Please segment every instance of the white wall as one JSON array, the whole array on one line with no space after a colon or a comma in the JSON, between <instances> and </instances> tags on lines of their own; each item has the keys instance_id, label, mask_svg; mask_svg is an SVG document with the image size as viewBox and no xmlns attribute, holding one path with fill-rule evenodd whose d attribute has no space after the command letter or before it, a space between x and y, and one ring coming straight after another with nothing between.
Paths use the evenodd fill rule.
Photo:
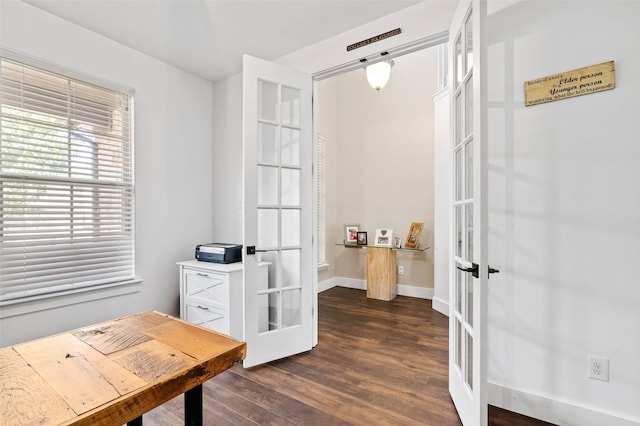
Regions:
<instances>
[{"instance_id":1,"label":"white wall","mask_svg":"<svg viewBox=\"0 0 640 426\"><path fill-rule=\"evenodd\" d=\"M631 424L624 419L640 422L640 288L637 267L640 256L640 146L637 129L640 87L640 25L640 1L525 1L511 4L490 1L489 32L489 263L502 271L489 281L489 379L493 384L489 402L562 425ZM529 80L611 60L615 61L617 87L613 90L525 108L523 83ZM587 357L591 354L610 358L610 382L587 379Z\"/></svg>"},{"instance_id":2,"label":"white wall","mask_svg":"<svg viewBox=\"0 0 640 426\"><path fill-rule=\"evenodd\" d=\"M0 346L6 345L150 309L178 316L178 269L175 262L193 257L195 244L211 239L211 222L207 216L213 205L211 184L212 132L211 126L212 104L212 87L210 83L40 10L22 2L3 0L0 4L0 41L2 45L34 57L102 79L135 88L135 131L136 275L144 281L133 289L134 293L110 298L110 293L100 292L94 295L107 298L90 302L83 301L83 297L75 297L73 305L50 309L27 315L13 316L0 320Z\"/></svg>"},{"instance_id":3,"label":"white wall","mask_svg":"<svg viewBox=\"0 0 640 426\"><path fill-rule=\"evenodd\" d=\"M210 213L213 221L213 239L217 242L242 244L243 240L243 130L242 113L243 85L242 72L213 83L213 160L212 164L213 184L213 192L216 208Z\"/></svg>"}]
</instances>

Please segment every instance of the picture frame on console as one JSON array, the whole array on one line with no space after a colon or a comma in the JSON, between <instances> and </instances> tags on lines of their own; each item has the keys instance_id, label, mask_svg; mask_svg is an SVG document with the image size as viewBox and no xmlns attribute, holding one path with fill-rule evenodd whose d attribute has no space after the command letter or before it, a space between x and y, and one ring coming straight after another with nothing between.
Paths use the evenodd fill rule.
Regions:
<instances>
[{"instance_id":1,"label":"picture frame on console","mask_svg":"<svg viewBox=\"0 0 640 426\"><path fill-rule=\"evenodd\" d=\"M344 243L346 245L357 245L358 238L359 224L345 224L344 227L344 232L345 236Z\"/></svg>"},{"instance_id":2,"label":"picture frame on console","mask_svg":"<svg viewBox=\"0 0 640 426\"><path fill-rule=\"evenodd\" d=\"M357 234L357 245L367 245L368 243L367 236L367 232L363 231L358 231Z\"/></svg>"},{"instance_id":3,"label":"picture frame on console","mask_svg":"<svg viewBox=\"0 0 640 426\"><path fill-rule=\"evenodd\" d=\"M375 246L384 247L393 247L393 230L386 228L376 229L375 242Z\"/></svg>"},{"instance_id":4,"label":"picture frame on console","mask_svg":"<svg viewBox=\"0 0 640 426\"><path fill-rule=\"evenodd\" d=\"M423 231L424 223L418 222L412 222L404 245L405 248L417 249L418 248L422 231Z\"/></svg>"}]
</instances>

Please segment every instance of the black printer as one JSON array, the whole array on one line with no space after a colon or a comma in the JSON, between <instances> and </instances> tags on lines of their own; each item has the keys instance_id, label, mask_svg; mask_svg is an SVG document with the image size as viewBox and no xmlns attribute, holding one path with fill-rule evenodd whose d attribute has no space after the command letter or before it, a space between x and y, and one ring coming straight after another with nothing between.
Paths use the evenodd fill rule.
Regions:
<instances>
[{"instance_id":1,"label":"black printer","mask_svg":"<svg viewBox=\"0 0 640 426\"><path fill-rule=\"evenodd\" d=\"M196 260L217 263L222 263L227 264L242 261L242 245L223 243L209 243L207 244L197 245L195 251L195 256Z\"/></svg>"}]
</instances>

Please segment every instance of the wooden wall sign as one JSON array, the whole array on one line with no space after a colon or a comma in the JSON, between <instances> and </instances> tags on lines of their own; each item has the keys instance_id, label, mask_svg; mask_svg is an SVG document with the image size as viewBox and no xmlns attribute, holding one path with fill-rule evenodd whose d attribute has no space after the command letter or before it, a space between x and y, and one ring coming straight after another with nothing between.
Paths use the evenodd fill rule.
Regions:
<instances>
[{"instance_id":1,"label":"wooden wall sign","mask_svg":"<svg viewBox=\"0 0 640 426\"><path fill-rule=\"evenodd\" d=\"M530 106L539 104L612 89L615 88L615 70L614 61L611 61L582 68L525 82L525 105Z\"/></svg>"},{"instance_id":2,"label":"wooden wall sign","mask_svg":"<svg viewBox=\"0 0 640 426\"><path fill-rule=\"evenodd\" d=\"M393 36L401 34L401 28L396 28L396 29L389 31L367 39L358 42L350 45L346 47L347 52L385 39Z\"/></svg>"}]
</instances>

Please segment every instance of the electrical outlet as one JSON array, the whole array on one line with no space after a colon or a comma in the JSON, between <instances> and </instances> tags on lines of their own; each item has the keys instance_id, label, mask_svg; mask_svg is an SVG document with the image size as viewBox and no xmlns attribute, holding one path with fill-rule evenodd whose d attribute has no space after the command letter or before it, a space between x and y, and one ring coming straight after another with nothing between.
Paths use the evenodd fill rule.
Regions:
<instances>
[{"instance_id":1,"label":"electrical outlet","mask_svg":"<svg viewBox=\"0 0 640 426\"><path fill-rule=\"evenodd\" d=\"M609 381L609 359L607 358L590 355L588 358L588 377L599 380Z\"/></svg>"},{"instance_id":2,"label":"electrical outlet","mask_svg":"<svg viewBox=\"0 0 640 426\"><path fill-rule=\"evenodd\" d=\"M403 275L404 273L404 267L402 266L398 266L398 275Z\"/></svg>"}]
</instances>

